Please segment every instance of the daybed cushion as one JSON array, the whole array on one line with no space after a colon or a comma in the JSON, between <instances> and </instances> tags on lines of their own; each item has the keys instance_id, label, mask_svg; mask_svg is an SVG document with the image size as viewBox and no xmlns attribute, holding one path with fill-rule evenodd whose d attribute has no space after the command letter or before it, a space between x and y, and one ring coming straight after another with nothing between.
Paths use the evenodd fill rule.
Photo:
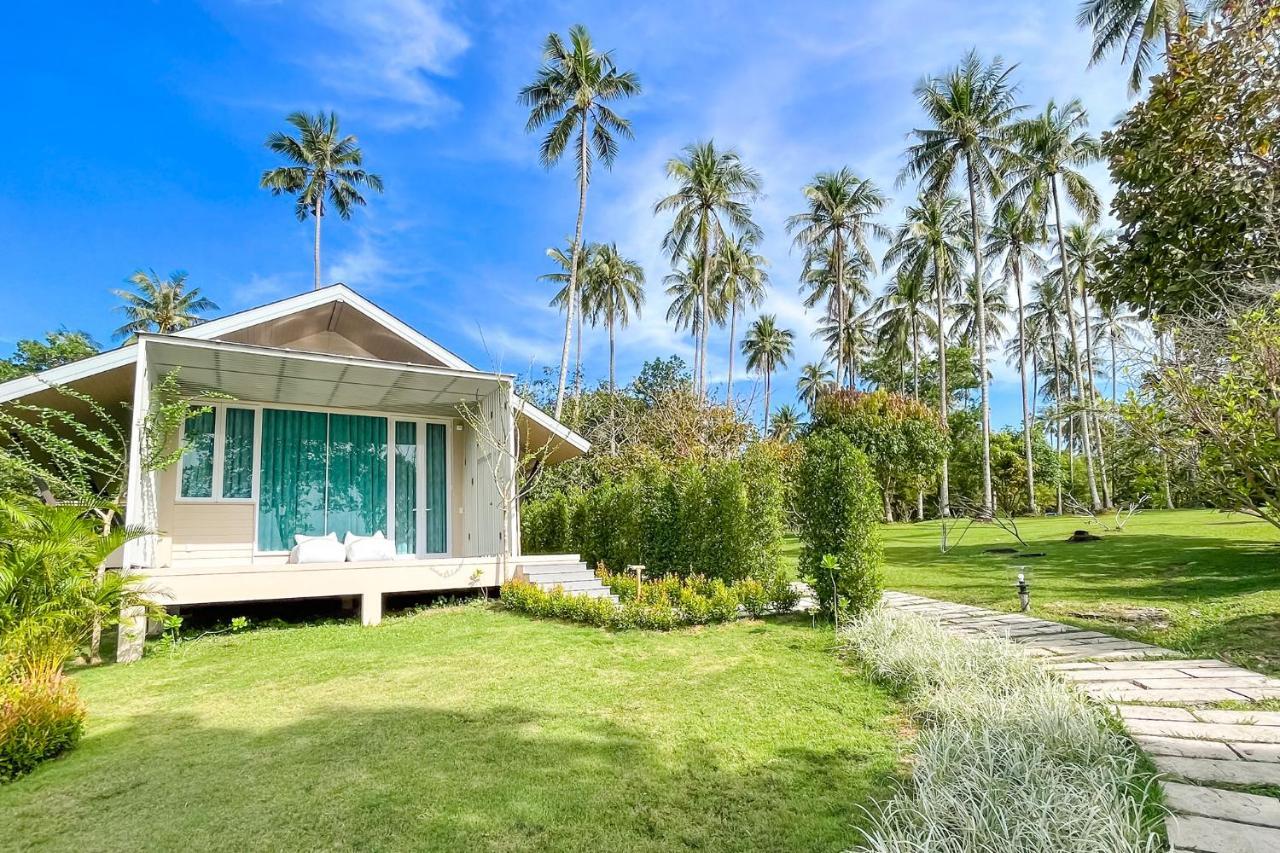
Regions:
<instances>
[{"instance_id":1,"label":"daybed cushion","mask_svg":"<svg viewBox=\"0 0 1280 853\"><path fill-rule=\"evenodd\" d=\"M298 564L344 562L346 558L346 547L337 540L336 534L330 533L324 536L308 536L299 534L295 536L296 546L290 551L289 562Z\"/></svg>"},{"instance_id":2,"label":"daybed cushion","mask_svg":"<svg viewBox=\"0 0 1280 853\"><path fill-rule=\"evenodd\" d=\"M345 539L345 556L347 561L352 562L389 560L396 558L394 544L385 538L381 530L370 536L358 536L348 532Z\"/></svg>"}]
</instances>

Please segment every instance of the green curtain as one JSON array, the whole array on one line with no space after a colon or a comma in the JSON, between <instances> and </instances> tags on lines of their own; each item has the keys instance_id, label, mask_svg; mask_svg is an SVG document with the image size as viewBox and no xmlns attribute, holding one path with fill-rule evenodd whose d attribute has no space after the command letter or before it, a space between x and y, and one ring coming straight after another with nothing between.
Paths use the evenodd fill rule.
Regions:
<instances>
[{"instance_id":1,"label":"green curtain","mask_svg":"<svg viewBox=\"0 0 1280 853\"><path fill-rule=\"evenodd\" d=\"M258 539L259 551L287 551L294 545L294 534L319 535L325 533L325 501L328 417L323 413L267 409L263 413L260 474Z\"/></svg>"},{"instance_id":2,"label":"green curtain","mask_svg":"<svg viewBox=\"0 0 1280 853\"><path fill-rule=\"evenodd\" d=\"M395 511L396 543L397 553L413 555L417 552L416 520L417 516L417 424L413 422L396 422L395 427L394 505Z\"/></svg>"},{"instance_id":3,"label":"green curtain","mask_svg":"<svg viewBox=\"0 0 1280 853\"><path fill-rule=\"evenodd\" d=\"M181 468L181 496L187 498L209 498L213 497L212 484L213 480L215 415L212 410L200 412L194 406L185 421L184 437L187 448L183 454Z\"/></svg>"},{"instance_id":4,"label":"green curtain","mask_svg":"<svg viewBox=\"0 0 1280 853\"><path fill-rule=\"evenodd\" d=\"M253 457L253 446L255 410L228 407L225 412L225 429L222 498L248 499L252 497Z\"/></svg>"},{"instance_id":5,"label":"green curtain","mask_svg":"<svg viewBox=\"0 0 1280 853\"><path fill-rule=\"evenodd\" d=\"M386 531L387 505L387 419L378 417L334 414L329 416L329 454L327 532L335 533L341 542L348 532L358 535L370 535L377 531Z\"/></svg>"},{"instance_id":6,"label":"green curtain","mask_svg":"<svg viewBox=\"0 0 1280 853\"><path fill-rule=\"evenodd\" d=\"M446 530L448 515L446 458L445 445L447 436L445 424L427 423L425 436L427 473L426 494L427 519L426 552L431 553L445 553L447 546Z\"/></svg>"}]
</instances>

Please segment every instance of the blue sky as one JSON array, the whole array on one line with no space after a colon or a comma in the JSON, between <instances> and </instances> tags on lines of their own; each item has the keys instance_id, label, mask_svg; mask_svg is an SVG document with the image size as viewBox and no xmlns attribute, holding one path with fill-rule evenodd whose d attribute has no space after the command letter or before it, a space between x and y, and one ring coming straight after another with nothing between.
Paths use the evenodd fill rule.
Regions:
<instances>
[{"instance_id":1,"label":"blue sky","mask_svg":"<svg viewBox=\"0 0 1280 853\"><path fill-rule=\"evenodd\" d=\"M765 308L797 332L797 357L774 385L790 398L798 365L819 355L796 285L800 262L782 226L801 205L800 187L817 171L848 165L890 191L889 225L914 191L894 186L907 133L919 122L911 87L924 74L943 70L971 47L1017 62L1022 102L1038 108L1048 98L1082 97L1098 131L1109 125L1129 103L1119 60L1087 70L1089 36L1074 27L1075 3L1064 0L902 0L892 3L645 3L453 4L416 0L185 3L151 2L18 4L0 38L7 107L0 115L6 150L0 161L0 287L7 309L0 318L0 350L61 325L87 330L105 344L119 321L112 291L136 268L186 269L192 282L229 312L310 288L311 228L294 220L291 203L258 189L258 175L275 162L261 143L290 110L336 109L388 189L349 222L325 221L323 274L326 281L342 280L481 367L517 372L557 361L562 324L537 276L551 269L544 252L572 234L576 197L571 166L543 170L515 94L536 69L545 33L580 22L642 80L644 94L619 108L633 120L636 140L624 143L614 170L596 172L588 200L586 237L614 241L649 273L648 302L641 318L619 338L619 371L625 380L648 356L691 353L690 342L665 324L661 278L670 269L658 246L668 223L650 212L666 188L663 163L688 142L709 137L737 149L763 176L766 195L756 206L774 286ZM1016 372L997 363L992 407L996 426L1018 420ZM607 370L604 332L587 338L587 371L594 380ZM711 371L723 380L728 346L722 335L712 339ZM1106 201L1111 197L1103 167L1091 170ZM753 380L745 377L736 391L750 395Z\"/></svg>"}]
</instances>

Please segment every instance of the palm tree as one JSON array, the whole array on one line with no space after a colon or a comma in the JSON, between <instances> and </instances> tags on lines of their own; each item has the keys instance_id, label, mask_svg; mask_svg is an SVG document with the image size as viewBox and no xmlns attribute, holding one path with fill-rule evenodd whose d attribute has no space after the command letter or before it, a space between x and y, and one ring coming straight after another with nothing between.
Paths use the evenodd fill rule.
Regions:
<instances>
[{"instance_id":1,"label":"palm tree","mask_svg":"<svg viewBox=\"0 0 1280 853\"><path fill-rule=\"evenodd\" d=\"M780 407L769 422L769 437L784 442L789 442L794 439L800 427L800 418L794 407L790 403Z\"/></svg>"},{"instance_id":2,"label":"palm tree","mask_svg":"<svg viewBox=\"0 0 1280 853\"><path fill-rule=\"evenodd\" d=\"M599 244L586 244L578 254L576 276L570 275L573 255L571 244L562 249L553 247L546 250L546 255L560 266L560 271L539 276L538 280L560 284L560 288L550 302L550 306L567 312L569 308L570 280L581 281L598 245ZM583 376L582 357L582 329L584 312L584 291L582 287L576 287L574 291L577 298L572 308L576 323L575 339L576 343L575 369L574 374L575 398L581 397Z\"/></svg>"},{"instance_id":3,"label":"palm tree","mask_svg":"<svg viewBox=\"0 0 1280 853\"><path fill-rule=\"evenodd\" d=\"M693 338L693 373L695 377L699 374L699 344L702 339L705 316L711 325L720 325L723 321L726 307L718 300L718 295L723 293L723 288L716 286L710 288L711 301L708 315L704 315L704 309L702 298L703 260L700 254L694 253L683 256L682 264L664 277L665 292L671 299L665 318L679 330L689 329ZM720 268L714 264L711 273L713 284Z\"/></svg>"},{"instance_id":4,"label":"palm tree","mask_svg":"<svg viewBox=\"0 0 1280 853\"><path fill-rule=\"evenodd\" d=\"M1013 101L1016 88L1009 80L1013 67L1006 68L999 56L986 65L974 51L970 51L957 67L944 76L925 79L915 87L915 94L932 126L913 130L914 144L909 147L903 175L920 178L928 189L942 193L961 173L968 192L974 282L978 292L975 297L978 365L981 404L983 488L983 513L990 513L994 507L991 476L989 387L986 364L986 320L981 290L984 282L980 232L979 191L998 195L1005 162L1011 155L1010 123L1022 108Z\"/></svg>"},{"instance_id":5,"label":"palm tree","mask_svg":"<svg viewBox=\"0 0 1280 853\"><path fill-rule=\"evenodd\" d=\"M1063 376L1059 361L1059 342L1064 341L1061 288L1052 278L1044 277L1032 287L1033 298L1028 306L1027 325L1029 330L1035 329L1036 334L1031 339L1036 350L1040 352L1047 351L1050 357L1048 363L1052 370L1052 398L1054 402L1054 423L1057 453L1061 454L1062 434L1061 412L1063 396L1062 383ZM1060 516L1064 507L1060 480L1057 489L1057 511ZM1046 393L1050 390L1046 384Z\"/></svg>"},{"instance_id":6,"label":"palm tree","mask_svg":"<svg viewBox=\"0 0 1280 853\"><path fill-rule=\"evenodd\" d=\"M841 321L835 313L835 303L829 303L826 312L813 331L812 337L825 343L825 357L834 362L839 358L844 364L844 375L835 376L835 385L852 388L856 385L859 365L872 346L873 338L870 319L866 313L856 313L851 303L845 306L846 315Z\"/></svg>"},{"instance_id":7,"label":"palm tree","mask_svg":"<svg viewBox=\"0 0 1280 853\"><path fill-rule=\"evenodd\" d=\"M583 296L584 310L594 323L598 319L603 321L608 328L609 342L609 391L616 392L616 349L615 328L628 326L632 311L638 316L644 301L644 271L639 263L621 256L615 243L598 245L590 260L584 279L585 285Z\"/></svg>"},{"instance_id":8,"label":"palm tree","mask_svg":"<svg viewBox=\"0 0 1280 853\"><path fill-rule=\"evenodd\" d=\"M1100 338L1109 345L1109 367L1111 400L1113 407L1117 405L1117 367L1118 361L1117 352L1120 347L1128 345L1141 331L1140 317L1135 313L1125 310L1117 304L1101 304L1098 311Z\"/></svg>"},{"instance_id":9,"label":"palm tree","mask_svg":"<svg viewBox=\"0 0 1280 853\"><path fill-rule=\"evenodd\" d=\"M126 302L116 309L125 315L127 322L114 332L115 339L130 339L138 334L152 332L160 334L168 334L205 322L199 314L218 310L218 306L211 300L201 295L199 288L186 289L187 273L183 271L172 271L167 279L162 279L152 270L148 273L139 269L125 280L135 286L136 291L116 289L113 294Z\"/></svg>"},{"instance_id":10,"label":"palm tree","mask_svg":"<svg viewBox=\"0 0 1280 853\"><path fill-rule=\"evenodd\" d=\"M1167 55L1173 35L1189 12L1186 0L1084 0L1080 6L1077 18L1077 26L1093 30L1094 41L1089 66L1093 66L1118 47L1122 47L1122 61L1132 61L1129 88L1131 95L1139 90L1152 57L1156 39L1163 38Z\"/></svg>"},{"instance_id":11,"label":"palm tree","mask_svg":"<svg viewBox=\"0 0 1280 853\"><path fill-rule=\"evenodd\" d=\"M676 190L655 204L654 213L674 212L673 222L663 241L663 246L674 262L693 249L701 258L700 298L703 316L710 317L712 257L732 231L758 240L762 233L752 220L749 203L760 195L761 183L758 173L743 163L739 155L733 150L717 150L714 140L687 145L681 155L668 160L666 171L668 178L676 182ZM701 328L697 374L697 392L701 400L706 396L706 354L709 329L705 322Z\"/></svg>"},{"instance_id":12,"label":"palm tree","mask_svg":"<svg viewBox=\"0 0 1280 853\"><path fill-rule=\"evenodd\" d=\"M769 282L766 259L755 252L756 239L745 234L722 242L716 260L719 270L719 299L729 308L730 324L728 362L728 373L725 397L726 405L732 408L734 404L732 393L733 369L736 332L736 321L739 311L757 307L764 300Z\"/></svg>"},{"instance_id":13,"label":"palm tree","mask_svg":"<svg viewBox=\"0 0 1280 853\"><path fill-rule=\"evenodd\" d=\"M1052 204L1061 270L1068 270L1062 218L1062 191L1086 221L1096 220L1100 207L1098 195L1080 169L1097 160L1101 154L1098 140L1087 132L1088 116L1079 100L1074 99L1061 107L1051 100L1039 115L1017 123L1013 130L1017 143L1018 155L1015 167L1018 178L1010 190L1010 197L1023 197L1034 202L1039 199L1038 207L1047 217L1046 200ZM1070 336L1075 389L1082 395L1085 389L1081 351L1077 338L1071 287L1062 287L1061 291L1066 309L1065 320ZM1102 508L1094 468L1094 450L1089 428L1083 430L1087 482L1094 511ZM1081 407L1085 409L1083 395L1080 399ZM1038 189L1048 186L1047 194Z\"/></svg>"},{"instance_id":14,"label":"palm tree","mask_svg":"<svg viewBox=\"0 0 1280 853\"><path fill-rule=\"evenodd\" d=\"M949 399L947 380L946 350L948 301L958 281L958 271L968 250L966 234L968 227L959 196L939 193L925 193L915 205L908 206L904 212L905 221L897 230L884 259L885 266L897 265L899 278L919 278L929 282L935 303L935 329L939 368L939 425L944 430L948 429ZM943 457L939 491L939 513L944 517L949 516L949 462Z\"/></svg>"},{"instance_id":15,"label":"palm tree","mask_svg":"<svg viewBox=\"0 0 1280 853\"><path fill-rule=\"evenodd\" d=\"M1006 321L1014 314L1007 301L1007 285L1002 281L993 283L989 282L980 288L972 274L964 278L963 297L954 304L952 331L956 334L959 345L976 350L979 345L978 306L980 300L985 321L985 344L988 351L992 350L995 344L1007 335Z\"/></svg>"},{"instance_id":16,"label":"palm tree","mask_svg":"<svg viewBox=\"0 0 1280 853\"><path fill-rule=\"evenodd\" d=\"M566 323L554 415L558 419L563 408L570 342L578 300L576 294L587 191L594 156L610 169L616 157L618 145L615 135L632 139L631 123L606 105L611 101L636 95L640 92L640 82L633 72L617 70L611 52L601 52L595 48L585 27L576 25L570 28L568 44L556 33L547 34L543 49L543 64L532 83L521 89L518 100L530 109L525 132L532 132L550 123L551 127L541 143L540 160L547 169L557 164L572 140L576 149L578 194L578 209L570 263Z\"/></svg>"},{"instance_id":17,"label":"palm tree","mask_svg":"<svg viewBox=\"0 0 1280 853\"><path fill-rule=\"evenodd\" d=\"M1020 206L1006 200L997 207L984 249L989 258L999 263L1004 279L1014 290L1017 303L1017 328L1013 343L1016 347L1016 362L1019 370L1023 423L1024 450L1030 514L1034 515L1038 512L1036 503L1032 435L1033 412L1029 401L1027 377L1027 323L1023 293L1023 273L1025 269L1037 274L1043 270L1044 262L1034 247L1039 235L1032 209L1025 205Z\"/></svg>"},{"instance_id":18,"label":"palm tree","mask_svg":"<svg viewBox=\"0 0 1280 853\"><path fill-rule=\"evenodd\" d=\"M794 350L794 333L790 330L777 328L775 315L765 314L756 319L751 325L742 343L742 352L746 356L748 369L764 376L765 384L764 409L764 425L769 423L772 372L785 367Z\"/></svg>"},{"instance_id":19,"label":"palm tree","mask_svg":"<svg viewBox=\"0 0 1280 853\"><path fill-rule=\"evenodd\" d=\"M801 367L796 389L801 401L812 417L818 398L823 394L830 390L834 380L834 375L824 362L810 362Z\"/></svg>"},{"instance_id":20,"label":"palm tree","mask_svg":"<svg viewBox=\"0 0 1280 853\"><path fill-rule=\"evenodd\" d=\"M265 143L268 149L287 160L289 164L264 171L260 180L261 187L270 190L273 195L290 194L296 196L295 214L300 222L310 216L314 217L314 289L320 289L321 220L330 204L343 220L350 220L353 207L366 205L361 187L382 193L384 184L379 176L362 168L363 154L354 135L341 135L337 113L308 115L302 112L294 112L285 119L299 133L296 137L277 131L269 135Z\"/></svg>"},{"instance_id":21,"label":"palm tree","mask_svg":"<svg viewBox=\"0 0 1280 853\"><path fill-rule=\"evenodd\" d=\"M829 247L818 247L815 251L806 253L805 266L801 274L800 292L806 293L804 302L805 308L812 308L824 303L834 312L838 295L842 294L856 314L857 307L871 298L871 280L875 273L875 264L869 255L846 255L839 271L834 261L834 250Z\"/></svg>"},{"instance_id":22,"label":"palm tree","mask_svg":"<svg viewBox=\"0 0 1280 853\"><path fill-rule=\"evenodd\" d=\"M912 363L913 399L919 401L919 363L922 333L928 335L934 331L934 320L928 315L930 295L924 276L900 272L887 286L873 307L879 312L874 322L880 327L882 343L888 340L905 342Z\"/></svg>"},{"instance_id":23,"label":"palm tree","mask_svg":"<svg viewBox=\"0 0 1280 853\"><path fill-rule=\"evenodd\" d=\"M846 166L837 171L820 173L803 189L808 205L806 210L787 218L786 227L788 234L794 233L794 245L806 251L805 272L809 273L817 260L827 260L826 270L835 274L832 284L833 316L847 317L845 285L846 257L856 258L869 272L874 273L874 262L867 241L868 233L888 239L890 232L882 225L872 220L886 205L886 197L873 182L859 177ZM838 382L844 373L844 364L838 351L834 370Z\"/></svg>"}]
</instances>

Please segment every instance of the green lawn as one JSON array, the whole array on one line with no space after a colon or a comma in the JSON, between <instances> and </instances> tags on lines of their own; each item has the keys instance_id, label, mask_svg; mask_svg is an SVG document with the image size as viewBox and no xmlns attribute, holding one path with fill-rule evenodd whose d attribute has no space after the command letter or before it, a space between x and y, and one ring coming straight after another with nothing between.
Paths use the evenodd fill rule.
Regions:
<instances>
[{"instance_id":1,"label":"green lawn","mask_svg":"<svg viewBox=\"0 0 1280 853\"><path fill-rule=\"evenodd\" d=\"M973 525L952 553L940 554L940 523L886 525L882 530L886 558L885 587L949 600L1011 610L1018 606L1014 583L1022 565L1031 581L1034 611L1045 616L1176 648L1197 655L1221 657L1280 676L1280 536L1272 526L1240 516L1208 511L1147 511L1133 518L1122 533L1090 528L1102 541L1073 544L1064 541L1073 530L1089 527L1085 520L1073 517L1018 520L1019 528L1030 547L1021 550L1044 553L1043 558L982 553L987 548L1017 546L1017 542L994 525ZM1133 608L1158 608L1147 613ZM953 542L964 523L952 533Z\"/></svg>"},{"instance_id":2,"label":"green lawn","mask_svg":"<svg viewBox=\"0 0 1280 853\"><path fill-rule=\"evenodd\" d=\"M470 606L394 618L375 629L346 624L261 631L203 641L134 664L87 671L77 676L91 713L86 737L77 750L0 789L1 847L74 849L311 849L320 848L534 850L842 850L857 841L862 808L889 791L899 768L903 724L898 704L832 655L830 635L799 619L736 624L659 634L635 631L617 634Z\"/></svg>"}]
</instances>

